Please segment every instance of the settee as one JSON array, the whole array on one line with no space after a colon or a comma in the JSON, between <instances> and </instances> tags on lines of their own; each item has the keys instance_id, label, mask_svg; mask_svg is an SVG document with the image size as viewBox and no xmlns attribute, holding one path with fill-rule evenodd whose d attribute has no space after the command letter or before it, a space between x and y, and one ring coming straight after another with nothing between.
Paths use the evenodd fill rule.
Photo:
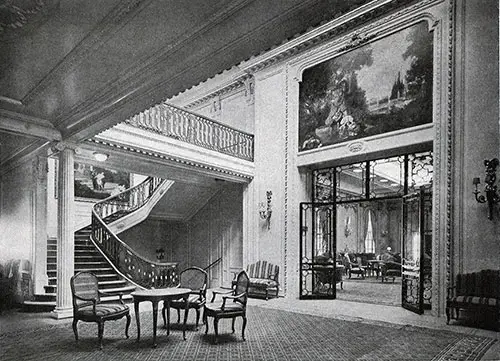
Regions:
<instances>
[{"instance_id":1,"label":"settee","mask_svg":"<svg viewBox=\"0 0 500 361\"><path fill-rule=\"evenodd\" d=\"M448 288L446 307L447 324L452 319L459 319L460 310L471 311L476 317L481 316L485 317L485 320L492 320L495 325L495 329L498 331L500 327L499 323L500 319L500 270L482 270L477 272L462 274L457 275L454 285Z\"/></svg>"},{"instance_id":2,"label":"settee","mask_svg":"<svg viewBox=\"0 0 500 361\"><path fill-rule=\"evenodd\" d=\"M278 298L279 288L279 266L278 266L266 261L261 260L248 265L246 269L249 279L250 284L249 285L248 296L261 296L268 300L270 294L274 295ZM233 287L235 284L236 280L233 280Z\"/></svg>"}]
</instances>

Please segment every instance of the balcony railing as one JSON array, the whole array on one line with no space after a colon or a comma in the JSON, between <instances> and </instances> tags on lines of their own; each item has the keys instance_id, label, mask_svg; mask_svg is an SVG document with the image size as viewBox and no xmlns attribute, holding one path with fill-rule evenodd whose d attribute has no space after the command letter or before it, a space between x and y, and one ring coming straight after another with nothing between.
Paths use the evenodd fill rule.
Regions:
<instances>
[{"instance_id":1,"label":"balcony railing","mask_svg":"<svg viewBox=\"0 0 500 361\"><path fill-rule=\"evenodd\" d=\"M142 183L123 192L95 204L92 211L92 238L103 253L108 257L119 272L133 282L144 288L158 288L175 286L178 282L177 263L172 262L168 263L160 263L149 260L141 256L125 243L115 234L111 231L107 224L120 218L138 209L147 203L151 198L154 193L165 180L154 177L149 177Z\"/></svg>"},{"instance_id":2,"label":"balcony railing","mask_svg":"<svg viewBox=\"0 0 500 361\"><path fill-rule=\"evenodd\" d=\"M253 161L254 155L254 139L253 135L238 130L200 115L190 112L178 107L163 103L157 105L126 120L127 124L157 133L202 147L208 149L227 154L245 160Z\"/></svg>"}]
</instances>

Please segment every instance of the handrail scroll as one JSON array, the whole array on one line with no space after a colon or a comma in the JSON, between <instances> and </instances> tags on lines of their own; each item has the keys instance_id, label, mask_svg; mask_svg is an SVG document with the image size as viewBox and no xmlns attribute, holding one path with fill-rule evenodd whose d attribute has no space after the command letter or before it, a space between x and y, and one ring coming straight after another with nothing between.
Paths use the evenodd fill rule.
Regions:
<instances>
[{"instance_id":1,"label":"handrail scroll","mask_svg":"<svg viewBox=\"0 0 500 361\"><path fill-rule=\"evenodd\" d=\"M157 262L149 260L141 256L119 238L108 226L106 221L110 219L116 221L116 215L126 215L145 205L162 183L169 181L154 177L150 177L138 185L116 195L107 198L95 204L92 210L91 237L97 246L106 256L123 276L133 283L145 288L158 288L171 287L177 285L179 281L177 262Z\"/></svg>"}]
</instances>

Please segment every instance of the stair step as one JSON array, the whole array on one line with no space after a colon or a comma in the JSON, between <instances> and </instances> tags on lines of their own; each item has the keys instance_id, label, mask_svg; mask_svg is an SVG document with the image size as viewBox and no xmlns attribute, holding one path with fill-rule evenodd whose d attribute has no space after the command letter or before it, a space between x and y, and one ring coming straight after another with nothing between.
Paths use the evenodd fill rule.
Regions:
<instances>
[{"instance_id":1,"label":"stair step","mask_svg":"<svg viewBox=\"0 0 500 361\"><path fill-rule=\"evenodd\" d=\"M24 301L22 305L22 310L25 312L48 312L53 311L56 305L56 301Z\"/></svg>"},{"instance_id":2,"label":"stair step","mask_svg":"<svg viewBox=\"0 0 500 361\"><path fill-rule=\"evenodd\" d=\"M56 298L56 292L49 292L51 293L36 294L35 297L35 301L44 302L55 302Z\"/></svg>"},{"instance_id":3,"label":"stair step","mask_svg":"<svg viewBox=\"0 0 500 361\"><path fill-rule=\"evenodd\" d=\"M118 281L120 280L120 276L118 274L114 273L110 273L108 274L96 274L97 278L98 278L98 282L109 282ZM48 277L48 281L50 287L57 284L57 275L55 274L53 275ZM80 271L75 271L75 275L78 272Z\"/></svg>"},{"instance_id":4,"label":"stair step","mask_svg":"<svg viewBox=\"0 0 500 361\"><path fill-rule=\"evenodd\" d=\"M101 274L107 272L112 272L114 271L113 268L83 268L76 270L75 268L75 273L78 272L90 272L96 274L99 278L99 274Z\"/></svg>"},{"instance_id":5,"label":"stair step","mask_svg":"<svg viewBox=\"0 0 500 361\"><path fill-rule=\"evenodd\" d=\"M108 296L104 297L101 297L101 302L103 303L107 303L116 302L119 300L119 296ZM125 294L122 296L122 300L127 303L132 302L133 300L133 296L129 294Z\"/></svg>"},{"instance_id":6,"label":"stair step","mask_svg":"<svg viewBox=\"0 0 500 361\"><path fill-rule=\"evenodd\" d=\"M122 279L118 279L120 280L103 281L99 281L98 279L98 285L99 289L106 290L112 289L113 288L117 288L128 287L127 285L127 281ZM57 284L55 283L52 285L48 285L44 286L46 293L55 293L57 289Z\"/></svg>"}]
</instances>

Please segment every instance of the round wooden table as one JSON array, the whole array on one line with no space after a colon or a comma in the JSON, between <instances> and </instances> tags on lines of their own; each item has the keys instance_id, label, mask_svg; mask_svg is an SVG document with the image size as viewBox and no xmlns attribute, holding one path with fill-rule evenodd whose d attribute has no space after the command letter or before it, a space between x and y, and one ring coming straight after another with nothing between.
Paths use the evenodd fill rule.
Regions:
<instances>
[{"instance_id":1,"label":"round wooden table","mask_svg":"<svg viewBox=\"0 0 500 361\"><path fill-rule=\"evenodd\" d=\"M156 340L157 317L158 311L158 305L159 301L164 301L164 307L167 311L167 321L165 318L165 312L163 312L163 316L164 324L167 329L167 335L169 335L170 327L170 301L173 300L182 298L186 305L183 327L183 337L186 341L185 331L188 312L187 313L188 305L188 299L191 289L185 288L164 288L160 289L153 289L136 291L132 293L134 300L134 307L137 326L137 343L140 339L140 326L139 307L139 303L145 301L151 301L153 308L153 347L157 347Z\"/></svg>"}]
</instances>

